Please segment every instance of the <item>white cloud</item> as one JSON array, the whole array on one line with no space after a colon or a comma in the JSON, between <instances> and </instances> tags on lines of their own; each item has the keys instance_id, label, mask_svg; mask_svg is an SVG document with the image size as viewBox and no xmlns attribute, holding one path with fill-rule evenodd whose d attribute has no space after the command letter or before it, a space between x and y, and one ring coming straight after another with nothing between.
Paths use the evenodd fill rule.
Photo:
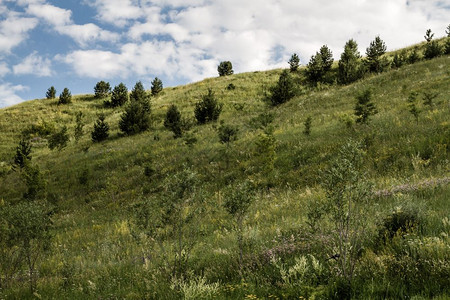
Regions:
<instances>
[{"instance_id":1,"label":"white cloud","mask_svg":"<svg viewBox=\"0 0 450 300\"><path fill-rule=\"evenodd\" d=\"M9 53L13 48L17 46L25 40L28 36L28 32L33 29L37 26L38 22L35 18L31 18L23 17L19 14L14 12L9 12L6 18L2 21L0 21L0 53L4 52Z\"/></svg>"},{"instance_id":2,"label":"white cloud","mask_svg":"<svg viewBox=\"0 0 450 300\"><path fill-rule=\"evenodd\" d=\"M58 33L66 35L70 37L83 47L87 46L89 43L97 41L115 41L119 38L119 34L104 30L95 24L91 23L81 25L75 24L72 19L72 11L64 9L45 3L35 3L28 5L26 12L29 14L44 20L44 21L53 26Z\"/></svg>"},{"instance_id":3,"label":"white cloud","mask_svg":"<svg viewBox=\"0 0 450 300\"><path fill-rule=\"evenodd\" d=\"M0 78L4 77L5 76L10 73L10 70L8 66L5 62L0 62Z\"/></svg>"},{"instance_id":4,"label":"white cloud","mask_svg":"<svg viewBox=\"0 0 450 300\"><path fill-rule=\"evenodd\" d=\"M15 93L22 91L29 89L27 87L20 85L15 85L15 86L9 83L0 83L0 107L5 107L13 105L25 101Z\"/></svg>"},{"instance_id":5,"label":"white cloud","mask_svg":"<svg viewBox=\"0 0 450 300\"><path fill-rule=\"evenodd\" d=\"M14 66L13 71L15 75L28 75L28 74L37 76L42 77L51 76L53 73L51 69L51 61L45 57L45 59L38 55L36 51L35 51L24 59L21 63Z\"/></svg>"},{"instance_id":6,"label":"white cloud","mask_svg":"<svg viewBox=\"0 0 450 300\"><path fill-rule=\"evenodd\" d=\"M91 0L86 2L97 9L97 16L101 21L115 25L121 27L126 25L130 20L134 20L140 18L144 16L144 11L139 5L139 1L135 0Z\"/></svg>"}]
</instances>

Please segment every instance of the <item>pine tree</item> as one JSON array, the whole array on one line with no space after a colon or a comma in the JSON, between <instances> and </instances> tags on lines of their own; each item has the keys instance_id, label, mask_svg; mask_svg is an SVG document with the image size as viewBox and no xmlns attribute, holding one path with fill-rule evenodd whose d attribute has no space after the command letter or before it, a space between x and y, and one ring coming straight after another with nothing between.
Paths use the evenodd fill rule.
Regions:
<instances>
[{"instance_id":1,"label":"pine tree","mask_svg":"<svg viewBox=\"0 0 450 300\"><path fill-rule=\"evenodd\" d=\"M151 83L151 95L154 96L158 95L163 89L163 84L161 80L157 77L155 77L155 78Z\"/></svg>"},{"instance_id":2,"label":"pine tree","mask_svg":"<svg viewBox=\"0 0 450 300\"><path fill-rule=\"evenodd\" d=\"M431 42L432 38L433 40L434 33L432 33L431 29L428 29L426 32L425 36L424 37L427 42L427 43Z\"/></svg>"},{"instance_id":3,"label":"pine tree","mask_svg":"<svg viewBox=\"0 0 450 300\"><path fill-rule=\"evenodd\" d=\"M295 96L296 92L295 91L295 85L291 76L287 70L284 70L281 74L279 78L278 83L270 89L271 95L270 100L273 106L279 105L288 101Z\"/></svg>"},{"instance_id":4,"label":"pine tree","mask_svg":"<svg viewBox=\"0 0 450 300\"><path fill-rule=\"evenodd\" d=\"M56 97L56 88L55 90L54 86L52 86L47 90L46 94L46 98L49 99L55 99Z\"/></svg>"},{"instance_id":5,"label":"pine tree","mask_svg":"<svg viewBox=\"0 0 450 300\"><path fill-rule=\"evenodd\" d=\"M21 169L25 167L26 164L30 161L31 161L31 148L32 148L31 144L29 140L23 139L19 142L19 144L16 148L16 153L14 157L14 164L13 168L15 169L17 167L21 168Z\"/></svg>"},{"instance_id":6,"label":"pine tree","mask_svg":"<svg viewBox=\"0 0 450 300\"><path fill-rule=\"evenodd\" d=\"M223 76L232 75L234 72L232 68L232 63L229 61L223 61L219 63L218 70L219 76Z\"/></svg>"},{"instance_id":7,"label":"pine tree","mask_svg":"<svg viewBox=\"0 0 450 300\"><path fill-rule=\"evenodd\" d=\"M442 47L440 46L438 41L431 41L427 43L425 47L424 56L425 59L431 59L437 57L441 55L443 51L442 52Z\"/></svg>"},{"instance_id":8,"label":"pine tree","mask_svg":"<svg viewBox=\"0 0 450 300\"><path fill-rule=\"evenodd\" d=\"M48 147L52 150L56 148L58 148L58 150L61 150L66 147L69 140L69 136L67 132L67 126L63 126L59 131L53 133L49 138L48 143Z\"/></svg>"},{"instance_id":9,"label":"pine tree","mask_svg":"<svg viewBox=\"0 0 450 300\"><path fill-rule=\"evenodd\" d=\"M328 72L331 68L334 61L333 56L331 50L326 46L328 45L323 45L320 49L319 51L321 59L322 59L322 66L324 73Z\"/></svg>"},{"instance_id":10,"label":"pine tree","mask_svg":"<svg viewBox=\"0 0 450 300\"><path fill-rule=\"evenodd\" d=\"M377 36L374 41L371 42L369 47L366 50L366 61L369 71L372 72L378 73L383 72L386 68L388 64L387 60L382 58L382 57L386 52L386 46L379 36Z\"/></svg>"},{"instance_id":11,"label":"pine tree","mask_svg":"<svg viewBox=\"0 0 450 300\"><path fill-rule=\"evenodd\" d=\"M114 107L122 106L124 104L128 101L128 90L124 83L120 83L119 85L115 86L112 92L111 101L111 106Z\"/></svg>"},{"instance_id":12,"label":"pine tree","mask_svg":"<svg viewBox=\"0 0 450 300\"><path fill-rule=\"evenodd\" d=\"M357 102L355 109L356 122L359 123L367 124L370 116L376 114L377 110L373 102L371 102L372 94L372 92L368 89L356 96Z\"/></svg>"},{"instance_id":13,"label":"pine tree","mask_svg":"<svg viewBox=\"0 0 450 300\"><path fill-rule=\"evenodd\" d=\"M72 97L72 96L68 88L64 88L63 92L61 93L59 97L58 104L67 104L71 103Z\"/></svg>"},{"instance_id":14,"label":"pine tree","mask_svg":"<svg viewBox=\"0 0 450 300\"><path fill-rule=\"evenodd\" d=\"M447 37L450 37L450 23L447 27L445 33L446 31Z\"/></svg>"},{"instance_id":15,"label":"pine tree","mask_svg":"<svg viewBox=\"0 0 450 300\"><path fill-rule=\"evenodd\" d=\"M348 84L357 80L361 78L363 74L362 62L361 61L361 56L358 50L358 46L356 42L352 39L346 43L344 47L344 51L341 55L340 60L338 66L338 81L342 84Z\"/></svg>"},{"instance_id":16,"label":"pine tree","mask_svg":"<svg viewBox=\"0 0 450 300\"><path fill-rule=\"evenodd\" d=\"M291 57L289 61L288 62L290 67L290 71L292 72L296 72L298 70L300 62L300 60L297 54L295 52Z\"/></svg>"},{"instance_id":17,"label":"pine tree","mask_svg":"<svg viewBox=\"0 0 450 300\"><path fill-rule=\"evenodd\" d=\"M150 117L151 109L149 96L145 90L141 82L139 80L135 85L130 95L130 103L127 107L124 113L123 113L119 122L119 126L121 130L128 135L131 135L148 130L150 127Z\"/></svg>"},{"instance_id":18,"label":"pine tree","mask_svg":"<svg viewBox=\"0 0 450 300\"><path fill-rule=\"evenodd\" d=\"M105 116L104 114L100 114L97 120L94 125L93 131L91 133L91 138L93 142L100 142L108 138L109 136L109 126L105 121Z\"/></svg>"},{"instance_id":19,"label":"pine tree","mask_svg":"<svg viewBox=\"0 0 450 300\"><path fill-rule=\"evenodd\" d=\"M95 98L99 99L108 97L111 92L111 88L109 83L104 81L99 81L94 88L94 94Z\"/></svg>"},{"instance_id":20,"label":"pine tree","mask_svg":"<svg viewBox=\"0 0 450 300\"><path fill-rule=\"evenodd\" d=\"M304 128L305 126L303 133L307 136L309 136L311 133L312 117L310 116L308 116L304 123Z\"/></svg>"},{"instance_id":21,"label":"pine tree","mask_svg":"<svg viewBox=\"0 0 450 300\"><path fill-rule=\"evenodd\" d=\"M194 111L196 120L200 124L204 124L213 121L217 120L222 110L223 104L218 102L212 89L208 89L208 93L202 96L202 100L196 103Z\"/></svg>"},{"instance_id":22,"label":"pine tree","mask_svg":"<svg viewBox=\"0 0 450 300\"><path fill-rule=\"evenodd\" d=\"M181 114L176 105L172 104L169 108L166 114L166 116L164 121L164 125L165 127L173 132L175 138L178 138L182 136L182 121Z\"/></svg>"},{"instance_id":23,"label":"pine tree","mask_svg":"<svg viewBox=\"0 0 450 300\"><path fill-rule=\"evenodd\" d=\"M418 52L416 48L414 48L407 58L407 62L410 64L413 64L417 62L421 59Z\"/></svg>"},{"instance_id":24,"label":"pine tree","mask_svg":"<svg viewBox=\"0 0 450 300\"><path fill-rule=\"evenodd\" d=\"M74 136L77 143L81 137L83 134L83 130L84 124L82 120L83 119L83 115L82 111L78 111L76 114L76 123Z\"/></svg>"}]
</instances>

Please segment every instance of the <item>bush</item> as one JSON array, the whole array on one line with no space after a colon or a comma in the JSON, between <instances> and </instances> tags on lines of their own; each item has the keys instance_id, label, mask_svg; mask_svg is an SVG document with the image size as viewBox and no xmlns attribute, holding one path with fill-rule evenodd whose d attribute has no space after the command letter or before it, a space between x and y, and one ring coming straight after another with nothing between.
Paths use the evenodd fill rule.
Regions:
<instances>
[{"instance_id":1,"label":"bush","mask_svg":"<svg viewBox=\"0 0 450 300\"><path fill-rule=\"evenodd\" d=\"M67 126L63 126L60 131L53 133L50 137L48 141L48 147L52 150L56 148L58 148L58 150L61 150L66 147L69 140L69 136L67 132Z\"/></svg>"},{"instance_id":2,"label":"bush","mask_svg":"<svg viewBox=\"0 0 450 300\"><path fill-rule=\"evenodd\" d=\"M166 114L164 122L164 126L168 129L172 131L174 133L174 137L177 138L181 137L183 132L182 131L182 121L181 114L178 109L176 105L172 104L169 108Z\"/></svg>"},{"instance_id":3,"label":"bush","mask_svg":"<svg viewBox=\"0 0 450 300\"><path fill-rule=\"evenodd\" d=\"M94 92L95 98L99 99L108 97L111 91L111 89L110 84L104 81L99 81L94 88Z\"/></svg>"},{"instance_id":4,"label":"bush","mask_svg":"<svg viewBox=\"0 0 450 300\"><path fill-rule=\"evenodd\" d=\"M155 78L151 83L151 95L154 96L158 95L163 89L163 84L161 80L157 77L155 77Z\"/></svg>"},{"instance_id":5,"label":"bush","mask_svg":"<svg viewBox=\"0 0 450 300\"><path fill-rule=\"evenodd\" d=\"M56 97L56 89L52 86L47 90L46 94L46 98L49 99L55 99Z\"/></svg>"},{"instance_id":6,"label":"bush","mask_svg":"<svg viewBox=\"0 0 450 300\"><path fill-rule=\"evenodd\" d=\"M58 104L67 104L71 103L72 97L72 96L68 88L64 88L63 92L61 93L59 97Z\"/></svg>"},{"instance_id":7,"label":"bush","mask_svg":"<svg viewBox=\"0 0 450 300\"><path fill-rule=\"evenodd\" d=\"M359 123L367 124L370 116L376 114L377 110L373 102L371 102L372 94L372 92L368 89L356 96L357 102L355 109L356 122Z\"/></svg>"},{"instance_id":8,"label":"bush","mask_svg":"<svg viewBox=\"0 0 450 300\"><path fill-rule=\"evenodd\" d=\"M418 228L421 222L419 214L417 210L410 207L402 208L403 207L398 207L384 218L382 222L379 227L379 238L384 242L390 240L396 236L406 234Z\"/></svg>"},{"instance_id":9,"label":"bush","mask_svg":"<svg viewBox=\"0 0 450 300\"><path fill-rule=\"evenodd\" d=\"M275 106L284 103L288 101L296 95L295 85L291 76L287 70L284 70L280 76L277 85L273 86L270 90L271 94L270 100L272 105Z\"/></svg>"},{"instance_id":10,"label":"bush","mask_svg":"<svg viewBox=\"0 0 450 300\"><path fill-rule=\"evenodd\" d=\"M229 145L229 143L236 140L237 138L238 128L235 126L222 124L218 129L218 136L221 143Z\"/></svg>"},{"instance_id":11,"label":"bush","mask_svg":"<svg viewBox=\"0 0 450 300\"><path fill-rule=\"evenodd\" d=\"M119 85L115 86L112 92L112 94L110 104L112 107L116 107L124 105L128 100L128 90L124 83L120 83Z\"/></svg>"},{"instance_id":12,"label":"bush","mask_svg":"<svg viewBox=\"0 0 450 300\"><path fill-rule=\"evenodd\" d=\"M219 64L218 69L219 76L224 76L231 75L235 72L232 69L232 63L229 61L223 61Z\"/></svg>"},{"instance_id":13,"label":"bush","mask_svg":"<svg viewBox=\"0 0 450 300\"><path fill-rule=\"evenodd\" d=\"M100 142L108 138L109 136L109 126L105 121L105 116L104 114L100 114L97 121L95 122L93 131L91 133L91 137L93 142Z\"/></svg>"},{"instance_id":14,"label":"bush","mask_svg":"<svg viewBox=\"0 0 450 300\"><path fill-rule=\"evenodd\" d=\"M216 98L212 89L208 89L208 93L202 96L202 100L196 103L194 112L196 120L197 120L198 124L204 124L213 121L217 120L223 108L223 104L218 102Z\"/></svg>"},{"instance_id":15,"label":"bush","mask_svg":"<svg viewBox=\"0 0 450 300\"><path fill-rule=\"evenodd\" d=\"M82 111L78 111L76 114L76 123L74 136L76 141L78 142L80 138L81 138L83 134L83 130L84 124L82 120L83 116L83 115Z\"/></svg>"},{"instance_id":16,"label":"bush","mask_svg":"<svg viewBox=\"0 0 450 300\"><path fill-rule=\"evenodd\" d=\"M19 143L19 144L16 148L16 153L14 159L14 167L24 168L26 164L30 161L31 161L31 145L29 141L25 139L22 139Z\"/></svg>"},{"instance_id":17,"label":"bush","mask_svg":"<svg viewBox=\"0 0 450 300\"><path fill-rule=\"evenodd\" d=\"M437 41L432 41L428 43L427 42L424 53L424 58L427 59L431 59L439 56L443 53L442 48Z\"/></svg>"}]
</instances>

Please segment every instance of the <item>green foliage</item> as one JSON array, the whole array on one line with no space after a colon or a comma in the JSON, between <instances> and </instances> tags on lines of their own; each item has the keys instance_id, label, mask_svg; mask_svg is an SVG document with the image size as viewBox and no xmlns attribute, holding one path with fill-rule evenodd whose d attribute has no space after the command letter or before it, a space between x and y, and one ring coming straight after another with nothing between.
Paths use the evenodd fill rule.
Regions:
<instances>
[{"instance_id":1,"label":"green foliage","mask_svg":"<svg viewBox=\"0 0 450 300\"><path fill-rule=\"evenodd\" d=\"M49 99L55 99L56 97L56 88L55 90L54 86L52 86L47 90L46 94L46 98Z\"/></svg>"},{"instance_id":2,"label":"green foliage","mask_svg":"<svg viewBox=\"0 0 450 300\"><path fill-rule=\"evenodd\" d=\"M109 127L108 123L106 123L104 114L100 114L94 125L93 131L91 133L91 138L93 142L100 142L108 138L109 136Z\"/></svg>"},{"instance_id":3,"label":"green foliage","mask_svg":"<svg viewBox=\"0 0 450 300\"><path fill-rule=\"evenodd\" d=\"M356 96L357 102L356 107L355 105L354 113L356 117L356 122L358 123L367 124L369 120L369 117L376 114L377 110L375 105L372 101L371 103L372 94L372 90L368 89L363 91L358 95Z\"/></svg>"},{"instance_id":4,"label":"green foliage","mask_svg":"<svg viewBox=\"0 0 450 300\"><path fill-rule=\"evenodd\" d=\"M28 273L30 289L32 293L36 288L36 276L35 267L38 259L46 249L51 237L50 232L52 222L51 221L48 209L42 204L35 202L21 202L17 204L6 208L6 219L7 245L11 248L16 247L21 254L17 262L22 265L26 265Z\"/></svg>"},{"instance_id":5,"label":"green foliage","mask_svg":"<svg viewBox=\"0 0 450 300\"><path fill-rule=\"evenodd\" d=\"M95 85L94 90L94 97L98 99L100 99L108 97L111 92L111 87L109 83L110 82L100 81Z\"/></svg>"},{"instance_id":6,"label":"green foliage","mask_svg":"<svg viewBox=\"0 0 450 300\"><path fill-rule=\"evenodd\" d=\"M220 124L222 125L218 128L218 136L221 143L229 145L230 142L237 140L238 129L236 126L224 124Z\"/></svg>"},{"instance_id":7,"label":"green foliage","mask_svg":"<svg viewBox=\"0 0 450 300\"><path fill-rule=\"evenodd\" d=\"M444 52L444 54L450 54L450 37L447 37L446 40Z\"/></svg>"},{"instance_id":8,"label":"green foliage","mask_svg":"<svg viewBox=\"0 0 450 300\"><path fill-rule=\"evenodd\" d=\"M419 214L418 210L410 206L405 207L396 207L390 214L383 218L382 222L379 226L379 239L384 243L386 243L392 239L397 236L402 236L417 230L419 227L422 220L421 216Z\"/></svg>"},{"instance_id":9,"label":"green foliage","mask_svg":"<svg viewBox=\"0 0 450 300\"><path fill-rule=\"evenodd\" d=\"M122 115L119 123L119 127L121 131L128 135L132 135L148 130L150 127L150 116L151 108L150 103L149 96L146 92L141 82L137 82L130 95L130 103L127 107L125 111Z\"/></svg>"},{"instance_id":10,"label":"green foliage","mask_svg":"<svg viewBox=\"0 0 450 300\"><path fill-rule=\"evenodd\" d=\"M263 112L258 115L250 120L250 124L252 128L257 129L263 129L267 128L270 124L272 124L275 118L274 114L269 112Z\"/></svg>"},{"instance_id":11,"label":"green foliage","mask_svg":"<svg viewBox=\"0 0 450 300\"><path fill-rule=\"evenodd\" d=\"M69 136L67 126L63 126L60 130L55 132L49 137L48 142L48 147L52 150L56 148L59 150L61 150L66 147L69 140Z\"/></svg>"},{"instance_id":12,"label":"green foliage","mask_svg":"<svg viewBox=\"0 0 450 300\"><path fill-rule=\"evenodd\" d=\"M202 100L196 103L194 111L196 120L197 120L198 124L204 124L212 121L216 121L218 119L223 107L223 104L218 102L213 91L209 88L207 94L202 95Z\"/></svg>"},{"instance_id":13,"label":"green foliage","mask_svg":"<svg viewBox=\"0 0 450 300\"><path fill-rule=\"evenodd\" d=\"M316 54L312 56L307 66L306 71L306 75L308 80L313 83L323 82L326 73L330 70L333 63L333 58L331 50L324 44Z\"/></svg>"},{"instance_id":14,"label":"green foliage","mask_svg":"<svg viewBox=\"0 0 450 300\"><path fill-rule=\"evenodd\" d=\"M449 24L446 29L445 34L446 32L447 37L450 37L450 24Z\"/></svg>"},{"instance_id":15,"label":"green foliage","mask_svg":"<svg viewBox=\"0 0 450 300\"><path fill-rule=\"evenodd\" d=\"M167 111L166 114L164 122L164 127L165 127L170 130L174 133L174 138L178 138L182 136L183 134L183 123L181 114L178 108L175 104L172 104Z\"/></svg>"},{"instance_id":16,"label":"green foliage","mask_svg":"<svg viewBox=\"0 0 450 300\"><path fill-rule=\"evenodd\" d=\"M405 51L402 51L398 54L399 53L395 53L393 58L392 65L393 68L399 68L406 64L408 59Z\"/></svg>"},{"instance_id":17,"label":"green foliage","mask_svg":"<svg viewBox=\"0 0 450 300\"><path fill-rule=\"evenodd\" d=\"M84 116L82 111L78 111L76 114L76 122L74 136L76 142L78 142L82 136L83 134L83 126L84 128L83 116Z\"/></svg>"},{"instance_id":18,"label":"green foliage","mask_svg":"<svg viewBox=\"0 0 450 300\"><path fill-rule=\"evenodd\" d=\"M388 65L388 61L382 56L386 53L386 46L383 40L378 36L376 36L375 40L371 41L370 46L366 50L366 62L369 72L380 73L385 71Z\"/></svg>"},{"instance_id":19,"label":"green foliage","mask_svg":"<svg viewBox=\"0 0 450 300\"><path fill-rule=\"evenodd\" d=\"M223 61L219 63L218 70L219 76L225 76L232 75L234 72L232 68L232 63L229 61Z\"/></svg>"},{"instance_id":20,"label":"green foliage","mask_svg":"<svg viewBox=\"0 0 450 300\"><path fill-rule=\"evenodd\" d=\"M421 58L416 48L414 48L407 58L407 62L410 64L413 64L419 61L420 61Z\"/></svg>"},{"instance_id":21,"label":"green foliage","mask_svg":"<svg viewBox=\"0 0 450 300\"><path fill-rule=\"evenodd\" d=\"M151 95L153 96L157 96L163 89L163 84L161 80L157 77L155 77L155 78L151 83Z\"/></svg>"},{"instance_id":22,"label":"green foliage","mask_svg":"<svg viewBox=\"0 0 450 300\"><path fill-rule=\"evenodd\" d=\"M351 288L355 271L360 258L360 254L365 244L367 237L367 217L365 211L371 191L371 187L365 179L365 174L361 172L363 161L363 155L360 144L350 140L343 145L337 154L330 167L326 172L323 179L322 185L325 190L328 203L328 210L332 223L331 229L324 234L329 235L329 239L324 243L330 254L336 262L335 267L338 269L337 276L346 280Z\"/></svg>"},{"instance_id":23,"label":"green foliage","mask_svg":"<svg viewBox=\"0 0 450 300\"><path fill-rule=\"evenodd\" d=\"M416 121L416 123L418 123L419 117L420 112L421 112L418 106L418 100L417 102L418 93L416 92L411 92L409 95L407 100L408 104L409 111L414 117Z\"/></svg>"},{"instance_id":24,"label":"green foliage","mask_svg":"<svg viewBox=\"0 0 450 300\"><path fill-rule=\"evenodd\" d=\"M120 83L119 85L115 86L112 92L110 104L112 107L116 107L124 105L128 100L128 90L124 83Z\"/></svg>"},{"instance_id":25,"label":"green foliage","mask_svg":"<svg viewBox=\"0 0 450 300\"><path fill-rule=\"evenodd\" d=\"M338 66L338 81L342 84L348 84L355 81L359 79L363 76L364 71L363 70L363 65L361 60L361 56L358 50L358 46L356 42L352 39L346 43L344 47L344 51L341 55L340 60Z\"/></svg>"},{"instance_id":26,"label":"green foliage","mask_svg":"<svg viewBox=\"0 0 450 300\"><path fill-rule=\"evenodd\" d=\"M424 37L427 43L430 43L434 35L434 33L432 33L431 29L428 29L426 32L425 36Z\"/></svg>"},{"instance_id":27,"label":"green foliage","mask_svg":"<svg viewBox=\"0 0 450 300\"><path fill-rule=\"evenodd\" d=\"M309 136L311 133L312 117L310 116L308 116L305 121L304 123L304 127L303 134L307 136Z\"/></svg>"},{"instance_id":28,"label":"green foliage","mask_svg":"<svg viewBox=\"0 0 450 300\"><path fill-rule=\"evenodd\" d=\"M431 41L425 45L424 58L427 59L432 59L441 55L442 55L443 51L441 46L438 41Z\"/></svg>"},{"instance_id":29,"label":"green foliage","mask_svg":"<svg viewBox=\"0 0 450 300\"><path fill-rule=\"evenodd\" d=\"M46 187L46 183L42 174L38 166L34 166L30 163L27 163L23 169L23 171L21 174L22 178L23 178L27 188L26 192L23 194L23 198L29 200L37 200L38 196L45 192Z\"/></svg>"},{"instance_id":30,"label":"green foliage","mask_svg":"<svg viewBox=\"0 0 450 300\"><path fill-rule=\"evenodd\" d=\"M282 104L288 101L293 98L296 94L296 88L293 79L287 70L284 70L281 74L277 83L277 84L270 88L271 95L270 100L272 105L275 106Z\"/></svg>"},{"instance_id":31,"label":"green foliage","mask_svg":"<svg viewBox=\"0 0 450 300\"><path fill-rule=\"evenodd\" d=\"M433 100L438 97L439 93L428 92L424 92L423 99L423 104L428 106L430 107L434 107Z\"/></svg>"},{"instance_id":32,"label":"green foliage","mask_svg":"<svg viewBox=\"0 0 450 300\"><path fill-rule=\"evenodd\" d=\"M236 88L236 86L232 83L230 83L227 87L226 89L229 91L237 89Z\"/></svg>"},{"instance_id":33,"label":"green foliage","mask_svg":"<svg viewBox=\"0 0 450 300\"><path fill-rule=\"evenodd\" d=\"M19 167L21 169L25 167L31 160L31 149L32 147L28 139L22 139L19 143L19 144L16 148L16 153L14 157L14 163L13 168Z\"/></svg>"},{"instance_id":34,"label":"green foliage","mask_svg":"<svg viewBox=\"0 0 450 300\"><path fill-rule=\"evenodd\" d=\"M295 52L291 57L289 61L288 62L290 67L290 71L292 72L296 72L298 70L300 62L300 60L297 54Z\"/></svg>"},{"instance_id":35,"label":"green foliage","mask_svg":"<svg viewBox=\"0 0 450 300\"><path fill-rule=\"evenodd\" d=\"M55 131L55 127L54 123L49 122L43 119L41 119L38 123L34 123L28 126L24 129L22 131L22 136L28 138L34 136L45 137L51 134Z\"/></svg>"},{"instance_id":36,"label":"green foliage","mask_svg":"<svg viewBox=\"0 0 450 300\"><path fill-rule=\"evenodd\" d=\"M63 92L61 93L59 97L58 104L67 104L71 103L72 99L72 96L68 88L64 88Z\"/></svg>"}]
</instances>

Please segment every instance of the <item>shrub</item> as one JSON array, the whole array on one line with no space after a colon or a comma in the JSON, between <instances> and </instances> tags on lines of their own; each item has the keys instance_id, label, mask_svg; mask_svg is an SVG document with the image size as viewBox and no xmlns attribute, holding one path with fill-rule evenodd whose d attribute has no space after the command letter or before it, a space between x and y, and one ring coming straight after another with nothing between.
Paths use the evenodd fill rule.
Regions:
<instances>
[{"instance_id":1,"label":"shrub","mask_svg":"<svg viewBox=\"0 0 450 300\"><path fill-rule=\"evenodd\" d=\"M303 133L307 136L309 136L311 132L312 117L310 116L308 116L304 123L304 128L305 126Z\"/></svg>"},{"instance_id":2,"label":"shrub","mask_svg":"<svg viewBox=\"0 0 450 300\"><path fill-rule=\"evenodd\" d=\"M49 138L48 143L48 147L52 150L56 148L58 148L58 150L61 150L66 147L69 140L69 136L67 132L67 126L63 126L60 131L58 131L52 134Z\"/></svg>"},{"instance_id":3,"label":"shrub","mask_svg":"<svg viewBox=\"0 0 450 300\"><path fill-rule=\"evenodd\" d=\"M221 143L229 145L230 142L237 140L238 128L235 126L223 124L218 128L218 136Z\"/></svg>"},{"instance_id":4,"label":"shrub","mask_svg":"<svg viewBox=\"0 0 450 300\"><path fill-rule=\"evenodd\" d=\"M419 61L420 61L421 58L416 48L414 48L407 58L407 62L410 64L413 64Z\"/></svg>"},{"instance_id":5,"label":"shrub","mask_svg":"<svg viewBox=\"0 0 450 300\"><path fill-rule=\"evenodd\" d=\"M420 110L418 106L417 100L418 94L417 92L411 92L407 99L409 111L414 117L417 123L418 123L419 115L421 111Z\"/></svg>"},{"instance_id":6,"label":"shrub","mask_svg":"<svg viewBox=\"0 0 450 300\"><path fill-rule=\"evenodd\" d=\"M232 69L232 63L229 61L223 61L219 63L218 70L219 76L224 76L231 75L235 72Z\"/></svg>"},{"instance_id":7,"label":"shrub","mask_svg":"<svg viewBox=\"0 0 450 300\"><path fill-rule=\"evenodd\" d=\"M72 97L72 96L68 88L64 88L63 92L61 93L59 97L58 104L67 104L71 103Z\"/></svg>"},{"instance_id":8,"label":"shrub","mask_svg":"<svg viewBox=\"0 0 450 300\"><path fill-rule=\"evenodd\" d=\"M401 51L400 54L396 53L395 54L393 58L392 65L393 68L399 68L403 66L407 61L407 57L405 51Z\"/></svg>"},{"instance_id":9,"label":"shrub","mask_svg":"<svg viewBox=\"0 0 450 300\"><path fill-rule=\"evenodd\" d=\"M137 82L130 95L130 103L127 107L124 113L123 113L119 122L119 127L121 131L128 135L131 135L148 130L150 127L150 115L151 109L150 105L149 96L146 92L141 82Z\"/></svg>"},{"instance_id":10,"label":"shrub","mask_svg":"<svg viewBox=\"0 0 450 300\"><path fill-rule=\"evenodd\" d=\"M443 53L442 48L437 41L432 41L428 43L427 42L424 53L424 58L427 59L431 59L439 56Z\"/></svg>"},{"instance_id":11,"label":"shrub","mask_svg":"<svg viewBox=\"0 0 450 300\"><path fill-rule=\"evenodd\" d=\"M47 90L46 94L46 98L49 99L55 99L56 97L56 88L55 90L54 86L52 86Z\"/></svg>"},{"instance_id":12,"label":"shrub","mask_svg":"<svg viewBox=\"0 0 450 300\"><path fill-rule=\"evenodd\" d=\"M157 77L155 77L155 78L151 83L151 95L154 96L158 95L163 89L163 84L161 80Z\"/></svg>"},{"instance_id":13,"label":"shrub","mask_svg":"<svg viewBox=\"0 0 450 300\"><path fill-rule=\"evenodd\" d=\"M279 105L288 101L295 96L296 92L295 89L295 85L291 76L287 70L284 70L280 76L277 84L270 89L271 95L270 100L273 106Z\"/></svg>"},{"instance_id":14,"label":"shrub","mask_svg":"<svg viewBox=\"0 0 450 300\"><path fill-rule=\"evenodd\" d=\"M290 71L292 72L296 72L298 70L300 62L300 60L297 54L295 52L291 57L289 61L288 62L290 67Z\"/></svg>"},{"instance_id":15,"label":"shrub","mask_svg":"<svg viewBox=\"0 0 450 300\"><path fill-rule=\"evenodd\" d=\"M196 119L199 124L204 124L213 121L217 120L223 108L223 104L218 102L212 89L208 89L208 93L202 96L202 100L196 103L194 112Z\"/></svg>"},{"instance_id":16,"label":"shrub","mask_svg":"<svg viewBox=\"0 0 450 300\"><path fill-rule=\"evenodd\" d=\"M379 227L379 237L384 243L398 235L403 235L417 229L421 221L421 219L417 210L411 207L398 207L384 218L381 223Z\"/></svg>"},{"instance_id":17,"label":"shrub","mask_svg":"<svg viewBox=\"0 0 450 300\"><path fill-rule=\"evenodd\" d=\"M108 138L109 136L109 126L105 121L105 116L104 114L100 114L97 121L95 122L93 131L91 133L91 138L93 142L100 142Z\"/></svg>"},{"instance_id":18,"label":"shrub","mask_svg":"<svg viewBox=\"0 0 450 300\"><path fill-rule=\"evenodd\" d=\"M83 134L83 130L84 124L82 120L83 116L83 115L82 111L78 111L76 114L76 123L74 136L76 141L78 142L80 138L81 138Z\"/></svg>"},{"instance_id":19,"label":"shrub","mask_svg":"<svg viewBox=\"0 0 450 300\"><path fill-rule=\"evenodd\" d=\"M111 91L111 89L110 84L104 81L100 81L95 85L94 90L94 94L95 98L99 99L108 97Z\"/></svg>"},{"instance_id":20,"label":"shrub","mask_svg":"<svg viewBox=\"0 0 450 300\"><path fill-rule=\"evenodd\" d=\"M116 107L121 106L127 102L128 100L128 90L124 83L120 83L119 85L115 86L112 92L111 100L110 104L112 107Z\"/></svg>"},{"instance_id":21,"label":"shrub","mask_svg":"<svg viewBox=\"0 0 450 300\"><path fill-rule=\"evenodd\" d=\"M368 89L356 96L357 102L357 103L354 110L355 110L356 122L359 123L367 124L369 120L369 117L377 113L377 110L373 102L371 102L372 94L371 90Z\"/></svg>"}]
</instances>

